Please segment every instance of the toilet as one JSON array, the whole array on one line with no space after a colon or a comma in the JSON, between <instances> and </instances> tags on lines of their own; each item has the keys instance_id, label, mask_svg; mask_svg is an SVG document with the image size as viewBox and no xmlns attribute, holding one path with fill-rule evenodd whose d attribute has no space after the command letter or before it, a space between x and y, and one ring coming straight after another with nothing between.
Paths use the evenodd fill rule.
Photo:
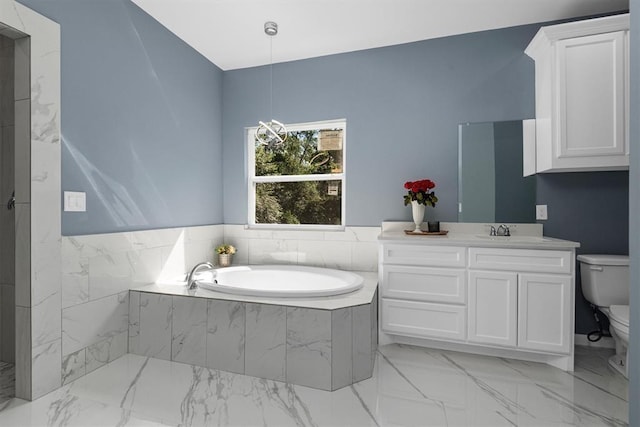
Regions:
<instances>
[{"instance_id":1,"label":"toilet","mask_svg":"<svg viewBox=\"0 0 640 427\"><path fill-rule=\"evenodd\" d=\"M580 262L581 282L582 290L586 300L594 305L608 317L610 324L610 332L615 342L616 352L609 360L609 364L627 378L628 356L627 352L629 331L629 257L624 255L578 255L576 259Z\"/></svg>"}]
</instances>

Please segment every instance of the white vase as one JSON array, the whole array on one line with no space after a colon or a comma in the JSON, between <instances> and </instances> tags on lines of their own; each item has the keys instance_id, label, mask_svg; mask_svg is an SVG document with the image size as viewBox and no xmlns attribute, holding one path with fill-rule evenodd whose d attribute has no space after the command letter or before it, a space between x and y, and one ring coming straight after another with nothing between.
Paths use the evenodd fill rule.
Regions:
<instances>
[{"instance_id":1,"label":"white vase","mask_svg":"<svg viewBox=\"0 0 640 427\"><path fill-rule=\"evenodd\" d=\"M423 221L425 212L425 204L420 204L416 201L411 201L412 211L412 215L415 226L414 233L420 233L421 231L420 227Z\"/></svg>"}]
</instances>

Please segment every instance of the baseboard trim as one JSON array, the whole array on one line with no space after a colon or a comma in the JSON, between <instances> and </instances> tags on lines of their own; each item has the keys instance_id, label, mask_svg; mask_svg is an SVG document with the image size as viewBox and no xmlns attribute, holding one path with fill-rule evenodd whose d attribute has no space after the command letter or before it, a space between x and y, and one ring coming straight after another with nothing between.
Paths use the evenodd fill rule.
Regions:
<instances>
[{"instance_id":1,"label":"baseboard trim","mask_svg":"<svg viewBox=\"0 0 640 427\"><path fill-rule=\"evenodd\" d=\"M574 344L582 346L602 348L608 348L615 349L615 341L610 337L602 337L599 341L593 342L589 341L586 334L575 334L574 340Z\"/></svg>"}]
</instances>

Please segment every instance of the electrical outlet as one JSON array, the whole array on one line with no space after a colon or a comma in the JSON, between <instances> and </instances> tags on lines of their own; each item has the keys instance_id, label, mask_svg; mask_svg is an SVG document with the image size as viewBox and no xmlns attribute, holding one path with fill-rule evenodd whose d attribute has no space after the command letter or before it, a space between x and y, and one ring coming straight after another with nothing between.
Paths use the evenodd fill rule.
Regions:
<instances>
[{"instance_id":1,"label":"electrical outlet","mask_svg":"<svg viewBox=\"0 0 640 427\"><path fill-rule=\"evenodd\" d=\"M547 209L547 205L536 205L536 220L547 220L548 218Z\"/></svg>"}]
</instances>

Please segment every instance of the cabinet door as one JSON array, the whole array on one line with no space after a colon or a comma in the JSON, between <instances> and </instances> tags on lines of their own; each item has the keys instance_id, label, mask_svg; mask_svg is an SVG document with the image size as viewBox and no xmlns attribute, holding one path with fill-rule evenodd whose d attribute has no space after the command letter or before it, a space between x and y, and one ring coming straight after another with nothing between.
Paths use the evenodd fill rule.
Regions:
<instances>
[{"instance_id":1,"label":"cabinet door","mask_svg":"<svg viewBox=\"0 0 640 427\"><path fill-rule=\"evenodd\" d=\"M626 60L625 55L625 31L614 32L567 39L558 41L556 45L556 80L557 100L556 147L554 168L593 168L615 166L628 166L625 123L626 90L625 77Z\"/></svg>"},{"instance_id":2,"label":"cabinet door","mask_svg":"<svg viewBox=\"0 0 640 427\"><path fill-rule=\"evenodd\" d=\"M517 343L517 274L505 272L470 271L468 285L468 340L477 343L494 344L515 347Z\"/></svg>"},{"instance_id":3,"label":"cabinet door","mask_svg":"<svg viewBox=\"0 0 640 427\"><path fill-rule=\"evenodd\" d=\"M565 353L569 353L571 345L571 335L573 330L572 321L572 281L571 276L522 274L519 276L518 305L518 345L522 348Z\"/></svg>"}]
</instances>

